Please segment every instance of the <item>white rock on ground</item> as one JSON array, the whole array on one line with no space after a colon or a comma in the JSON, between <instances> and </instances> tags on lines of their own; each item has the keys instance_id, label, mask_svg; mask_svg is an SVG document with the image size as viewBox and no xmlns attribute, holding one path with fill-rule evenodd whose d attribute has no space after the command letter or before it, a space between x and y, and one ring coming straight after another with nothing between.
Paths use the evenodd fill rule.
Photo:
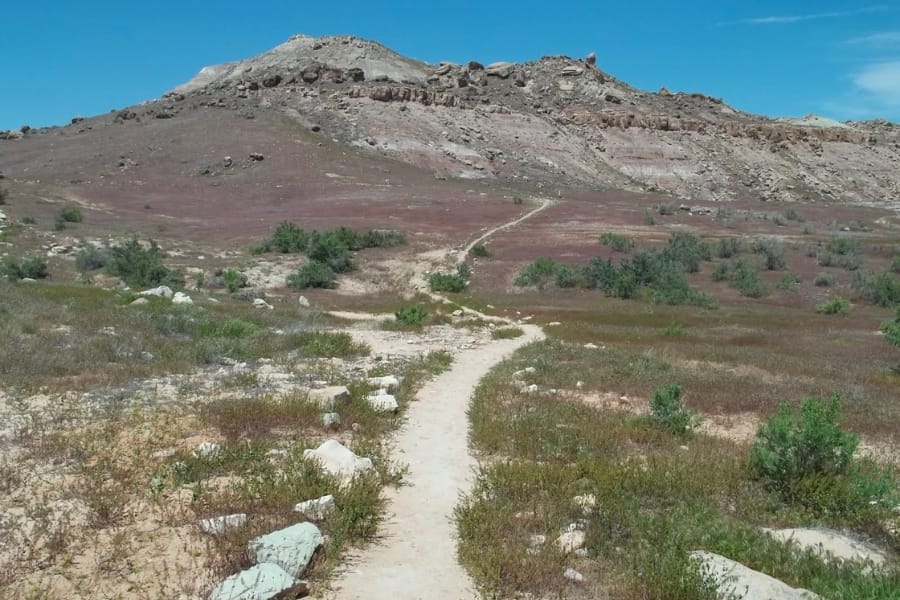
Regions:
<instances>
[{"instance_id":1,"label":"white rock on ground","mask_svg":"<svg viewBox=\"0 0 900 600\"><path fill-rule=\"evenodd\" d=\"M193 455L198 458L214 456L218 454L221 450L221 445L211 442L203 442L193 451Z\"/></svg>"},{"instance_id":2,"label":"white rock on ground","mask_svg":"<svg viewBox=\"0 0 900 600\"><path fill-rule=\"evenodd\" d=\"M308 399L320 408L324 410L333 410L339 407L339 405L348 403L351 399L349 391L346 386L330 386L319 389L311 389L308 395Z\"/></svg>"},{"instance_id":3,"label":"white rock on ground","mask_svg":"<svg viewBox=\"0 0 900 600\"><path fill-rule=\"evenodd\" d=\"M172 298L174 294L173 290L167 286L164 285L149 289L138 293L139 296L151 296L160 297L168 299Z\"/></svg>"},{"instance_id":4,"label":"white rock on ground","mask_svg":"<svg viewBox=\"0 0 900 600\"><path fill-rule=\"evenodd\" d=\"M382 412L397 412L399 405L394 395L386 393L383 389L375 394L368 395L366 399L369 404L375 411Z\"/></svg>"},{"instance_id":5,"label":"white rock on ground","mask_svg":"<svg viewBox=\"0 0 900 600\"><path fill-rule=\"evenodd\" d=\"M879 549L832 530L824 528L820 529L804 528L772 529L762 528L770 535L779 541L792 543L805 550L811 550L824 557L830 557L842 561L869 562L876 566L883 565L887 560L887 555Z\"/></svg>"},{"instance_id":6,"label":"white rock on ground","mask_svg":"<svg viewBox=\"0 0 900 600\"><path fill-rule=\"evenodd\" d=\"M579 495L572 498L572 503L576 506L580 507L585 515L590 514L597 504L597 500L595 494L585 494L583 495Z\"/></svg>"},{"instance_id":7,"label":"white rock on ground","mask_svg":"<svg viewBox=\"0 0 900 600\"><path fill-rule=\"evenodd\" d=\"M181 304L188 305L193 304L192 298L186 294L182 292L176 292L172 298L172 304Z\"/></svg>"},{"instance_id":8,"label":"white rock on ground","mask_svg":"<svg viewBox=\"0 0 900 600\"><path fill-rule=\"evenodd\" d=\"M578 583L584 582L584 577L581 573L576 570L572 568L568 568L564 571L563 575L565 579Z\"/></svg>"},{"instance_id":9,"label":"white rock on ground","mask_svg":"<svg viewBox=\"0 0 900 600\"><path fill-rule=\"evenodd\" d=\"M737 562L717 554L701 551L690 552L691 557L701 561L703 573L718 586L718 597L723 599L738 598L745 600L821 600L820 596L804 589L794 588L781 581L763 573L751 569Z\"/></svg>"},{"instance_id":10,"label":"white rock on ground","mask_svg":"<svg viewBox=\"0 0 900 600\"><path fill-rule=\"evenodd\" d=\"M248 545L251 556L259 563L274 563L283 569L286 573L295 578L301 577L317 549L323 544L324 539L319 529L312 523L304 522L261 536L250 541Z\"/></svg>"},{"instance_id":11,"label":"white rock on ground","mask_svg":"<svg viewBox=\"0 0 900 600\"><path fill-rule=\"evenodd\" d=\"M145 305L149 303L149 300L145 297L139 297L130 303L130 305L137 306L141 305Z\"/></svg>"},{"instance_id":12,"label":"white rock on ground","mask_svg":"<svg viewBox=\"0 0 900 600\"><path fill-rule=\"evenodd\" d=\"M294 578L278 565L271 563L261 563L241 572L228 577L210 593L209 600L268 600L291 588L295 582Z\"/></svg>"},{"instance_id":13,"label":"white rock on ground","mask_svg":"<svg viewBox=\"0 0 900 600\"><path fill-rule=\"evenodd\" d=\"M341 418L339 414L340 413L331 412L322 414L322 423L323 427L327 429L334 428L338 427L341 422Z\"/></svg>"},{"instance_id":14,"label":"white rock on ground","mask_svg":"<svg viewBox=\"0 0 900 600\"><path fill-rule=\"evenodd\" d=\"M319 520L323 519L335 508L335 501L333 495L328 495L318 498L305 501L296 504L293 511L304 514L307 518Z\"/></svg>"},{"instance_id":15,"label":"white rock on ground","mask_svg":"<svg viewBox=\"0 0 900 600\"><path fill-rule=\"evenodd\" d=\"M273 311L274 307L263 299L261 298L255 298L253 301L253 306L256 308L263 308L268 309Z\"/></svg>"},{"instance_id":16,"label":"white rock on ground","mask_svg":"<svg viewBox=\"0 0 900 600\"><path fill-rule=\"evenodd\" d=\"M372 377L368 378L368 383L383 389L388 393L395 393L399 390L399 386L401 382L399 378L393 375L386 375L388 376Z\"/></svg>"},{"instance_id":17,"label":"white rock on ground","mask_svg":"<svg viewBox=\"0 0 900 600\"><path fill-rule=\"evenodd\" d=\"M227 530L241 527L247 522L247 515L243 513L238 513L229 515L202 519L199 523L200 529L205 533L212 535L223 535Z\"/></svg>"},{"instance_id":18,"label":"white rock on ground","mask_svg":"<svg viewBox=\"0 0 900 600\"><path fill-rule=\"evenodd\" d=\"M323 470L333 475L339 476L345 483L350 481L358 474L371 470L373 466L371 459L359 457L339 442L332 439L325 442L314 450L310 449L304 450L304 457L317 461Z\"/></svg>"},{"instance_id":19,"label":"white rock on ground","mask_svg":"<svg viewBox=\"0 0 900 600\"><path fill-rule=\"evenodd\" d=\"M585 543L585 532L580 530L572 530L562 534L556 539L556 543L561 551L566 554L574 552L583 547Z\"/></svg>"}]
</instances>

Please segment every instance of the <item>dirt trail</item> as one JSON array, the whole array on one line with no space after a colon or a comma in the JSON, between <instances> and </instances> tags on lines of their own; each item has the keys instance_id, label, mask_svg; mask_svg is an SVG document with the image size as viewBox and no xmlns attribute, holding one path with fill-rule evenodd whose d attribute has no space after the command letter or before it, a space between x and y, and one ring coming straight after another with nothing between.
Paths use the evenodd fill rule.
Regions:
<instances>
[{"instance_id":1,"label":"dirt trail","mask_svg":"<svg viewBox=\"0 0 900 600\"><path fill-rule=\"evenodd\" d=\"M409 471L401 487L387 492L388 514L381 528L381 539L358 554L350 556L345 570L336 577L330 597L340 600L422 600L434 598L445 600L470 600L478 597L474 584L457 559L457 538L452 512L462 493L469 489L473 480L476 461L469 453L467 408L477 385L490 369L524 345L544 337L543 331L535 325L521 325L525 335L515 339L495 340L486 345L456 353L450 370L424 385L407 412L407 420L393 441L392 455L394 459L408 465ZM552 201L544 200L541 205L512 221L489 230L467 246L465 252L497 232L518 224L549 206ZM431 294L435 299L442 300L442 296Z\"/></svg>"}]
</instances>

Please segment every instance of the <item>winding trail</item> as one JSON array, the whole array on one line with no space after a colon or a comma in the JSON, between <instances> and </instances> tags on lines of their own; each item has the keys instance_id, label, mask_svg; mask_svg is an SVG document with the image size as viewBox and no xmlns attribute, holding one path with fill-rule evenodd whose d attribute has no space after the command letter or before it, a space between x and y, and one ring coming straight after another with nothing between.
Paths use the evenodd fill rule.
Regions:
<instances>
[{"instance_id":1,"label":"winding trail","mask_svg":"<svg viewBox=\"0 0 900 600\"><path fill-rule=\"evenodd\" d=\"M381 529L381 539L349 558L343 571L336 576L329 597L341 600L471 600L478 597L474 584L457 559L457 538L453 510L462 493L470 489L475 473L476 461L469 453L467 408L477 385L490 369L524 345L544 337L543 331L535 325L520 325L525 335L515 339L495 340L481 347L457 351L450 370L424 385L407 411L405 423L392 442L392 458L408 465L409 470L401 487L388 489L386 495L388 511ZM545 209L552 202L545 199L541 205L515 220L491 229L467 246L466 251L500 231L512 227Z\"/></svg>"}]
</instances>

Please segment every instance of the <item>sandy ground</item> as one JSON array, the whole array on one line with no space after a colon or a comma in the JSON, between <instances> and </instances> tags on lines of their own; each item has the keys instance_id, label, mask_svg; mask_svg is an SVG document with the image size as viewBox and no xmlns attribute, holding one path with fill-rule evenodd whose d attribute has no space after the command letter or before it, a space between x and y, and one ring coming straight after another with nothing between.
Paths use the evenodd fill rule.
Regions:
<instances>
[{"instance_id":1,"label":"sandy ground","mask_svg":"<svg viewBox=\"0 0 900 600\"><path fill-rule=\"evenodd\" d=\"M338 575L333 585L335 599L408 600L432 598L453 599L469 599L477 597L472 581L457 561L456 534L451 514L461 494L468 490L473 480L475 461L469 452L467 440L468 422L466 413L470 399L479 381L495 365L523 345L544 337L539 327L526 325L522 327L526 335L515 339L494 341L477 349L464 350L455 355L452 368L423 387L408 412L407 421L393 442L393 457L409 465L409 472L402 487L390 490L388 515L382 527L382 539L359 554L349 557L346 569Z\"/></svg>"}]
</instances>

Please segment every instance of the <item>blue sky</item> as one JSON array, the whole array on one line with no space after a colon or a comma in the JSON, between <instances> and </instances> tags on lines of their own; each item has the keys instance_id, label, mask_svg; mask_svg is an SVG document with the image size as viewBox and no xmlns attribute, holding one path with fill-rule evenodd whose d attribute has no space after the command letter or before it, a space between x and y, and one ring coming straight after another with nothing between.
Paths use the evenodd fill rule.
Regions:
<instances>
[{"instance_id":1,"label":"blue sky","mask_svg":"<svg viewBox=\"0 0 900 600\"><path fill-rule=\"evenodd\" d=\"M401 53L429 62L478 60L482 62L532 60L549 53L581 57L594 50L602 69L638 87L649 90L698 91L720 98L740 109L772 116L799 116L815 113L843 120L882 117L900 122L900 2L730 0L683 2L655 0L616 2L453 1L377 2L368 1L314 2L295 0L144 2L8 1L0 11L4 25L0 43L0 129L67 123L72 116L97 114L156 97L194 75L202 66L256 55L296 34L351 34L379 41Z\"/></svg>"}]
</instances>

